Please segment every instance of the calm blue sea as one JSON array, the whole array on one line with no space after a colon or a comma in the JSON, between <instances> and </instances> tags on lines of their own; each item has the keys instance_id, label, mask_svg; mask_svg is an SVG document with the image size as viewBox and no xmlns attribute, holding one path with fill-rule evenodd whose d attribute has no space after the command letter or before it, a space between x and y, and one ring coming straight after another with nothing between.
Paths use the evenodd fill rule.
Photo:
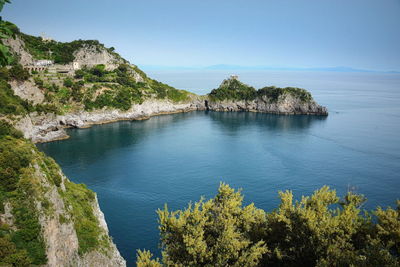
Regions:
<instances>
[{"instance_id":1,"label":"calm blue sea","mask_svg":"<svg viewBox=\"0 0 400 267\"><path fill-rule=\"evenodd\" d=\"M257 207L272 210L279 204L277 191L291 189L298 198L304 194L309 194L323 185L329 185L342 195L349 189L366 195L368 199L365 207L369 209L381 206L394 205L396 199L400 198L400 74L312 72L293 72L251 71L237 73L242 81L258 88L267 85L307 87L319 103L328 107L330 113L329 117L305 116L285 116L250 113L232 113L196 112L155 117L145 121L121 122L96 126L89 129L69 129L71 139L38 145L40 149L55 158L69 178L75 182L84 183L98 194L99 201L115 243L130 266L134 266L136 249L148 248L159 256L157 218L155 211L167 202L171 209L183 208L191 201L196 201L202 196L209 198L214 196L220 182L225 182L236 188L242 188L246 203L254 202ZM217 71L149 71L150 76L179 88L203 94L216 87L231 72Z\"/></svg>"}]
</instances>

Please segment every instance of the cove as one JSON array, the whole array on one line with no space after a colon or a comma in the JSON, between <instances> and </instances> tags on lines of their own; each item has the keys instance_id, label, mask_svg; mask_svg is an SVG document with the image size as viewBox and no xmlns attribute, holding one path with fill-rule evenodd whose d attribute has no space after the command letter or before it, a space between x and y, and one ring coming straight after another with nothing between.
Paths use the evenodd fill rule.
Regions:
<instances>
[{"instance_id":1,"label":"cove","mask_svg":"<svg viewBox=\"0 0 400 267\"><path fill-rule=\"evenodd\" d=\"M158 253L158 234L156 210L168 203L169 209L182 209L191 201L197 201L202 196L209 198L214 196L221 180L236 188L242 188L246 204L254 202L257 207L270 211L278 206L278 190L293 190L297 198L304 194L309 194L323 185L329 185L342 195L349 189L365 195L368 199L364 207L370 209L380 206L394 206L395 200L400 198L400 105L400 75L287 72L281 73L264 72L260 73L247 72L239 74L243 79L260 86L271 83L283 86L290 84L309 89L317 101L328 108L330 113L328 117L308 116L292 116L237 112L194 112L153 117L145 121L126 121L94 126L87 129L68 129L71 139L36 145L39 149L52 156L71 180L78 183L84 183L98 195L100 205L115 243L130 266L135 266L136 249L146 248ZM170 80L162 79L178 87L180 80L184 88L209 87L207 82L217 83L229 73L190 73L167 74Z\"/></svg>"},{"instance_id":2,"label":"cove","mask_svg":"<svg viewBox=\"0 0 400 267\"><path fill-rule=\"evenodd\" d=\"M335 115L330 117L308 116L283 116L266 114L238 112L193 112L180 114L157 116L145 121L120 122L97 126L87 129L72 129L68 132L72 137L68 140L42 144L38 147L56 159L68 177L75 182L84 183L98 194L100 205L104 213L112 236L122 254L130 265L134 265L136 249L145 248L158 251L158 235L156 210L167 203L171 209L179 209L184 207L191 201L197 201L202 195L210 199L215 193L221 180L236 188L243 188L246 203L254 202L256 206L268 210L275 208L278 204L277 192L281 190L292 189L297 197L307 194L326 184L336 188L341 195L350 187L356 187L358 192L366 194L369 198L368 206L391 204L397 196L398 182L395 171L400 169L394 159L388 162L389 156L383 158L379 155L369 155L340 143L333 138L324 138L323 134L329 120L335 120ZM388 179L389 183L382 183L382 178Z\"/></svg>"}]
</instances>

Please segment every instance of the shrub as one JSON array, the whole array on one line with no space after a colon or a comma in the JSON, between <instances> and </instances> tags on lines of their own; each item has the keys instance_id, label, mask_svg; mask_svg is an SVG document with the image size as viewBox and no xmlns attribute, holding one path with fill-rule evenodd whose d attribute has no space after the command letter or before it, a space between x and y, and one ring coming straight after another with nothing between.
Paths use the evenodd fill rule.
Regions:
<instances>
[{"instance_id":1,"label":"shrub","mask_svg":"<svg viewBox=\"0 0 400 267\"><path fill-rule=\"evenodd\" d=\"M256 90L253 87L246 85L235 79L230 79L228 80L224 80L220 87L217 89L213 89L209 94L209 95L212 99L219 100L223 100L227 99L234 100L252 100L256 98L257 94Z\"/></svg>"},{"instance_id":2,"label":"shrub","mask_svg":"<svg viewBox=\"0 0 400 267\"><path fill-rule=\"evenodd\" d=\"M81 81L73 83L71 90L72 89L71 95L72 95L73 100L78 102L82 101L83 95L81 91L84 84L83 81Z\"/></svg>"},{"instance_id":3,"label":"shrub","mask_svg":"<svg viewBox=\"0 0 400 267\"><path fill-rule=\"evenodd\" d=\"M34 77L34 81L35 83L39 88L43 88L44 86L44 81L39 77Z\"/></svg>"},{"instance_id":4,"label":"shrub","mask_svg":"<svg viewBox=\"0 0 400 267\"><path fill-rule=\"evenodd\" d=\"M9 73L10 78L13 79L20 81L24 81L29 79L30 75L28 71L23 68L22 65L18 64L19 65L15 65L10 68Z\"/></svg>"},{"instance_id":5,"label":"shrub","mask_svg":"<svg viewBox=\"0 0 400 267\"><path fill-rule=\"evenodd\" d=\"M278 208L269 212L255 208L254 204L242 206L243 198L240 192L222 183L215 198L207 201L201 200L194 204L190 204L186 209L172 212L166 208L157 211L159 218L163 266L398 266L400 262L400 201L397 202L397 209L377 209L374 219L368 212L362 213L360 207L365 201L365 197L350 192L341 200L334 191L325 186L315 192L310 196L302 197L300 201L293 202L293 193L289 191L279 193L281 202ZM152 260L150 251L138 251L137 266L161 266L160 260Z\"/></svg>"},{"instance_id":6,"label":"shrub","mask_svg":"<svg viewBox=\"0 0 400 267\"><path fill-rule=\"evenodd\" d=\"M30 102L27 101L22 99L18 96L16 96L11 88L11 86L4 80L0 80L0 113L6 115L10 114L15 115L24 114L32 110L33 108Z\"/></svg>"},{"instance_id":7,"label":"shrub","mask_svg":"<svg viewBox=\"0 0 400 267\"><path fill-rule=\"evenodd\" d=\"M86 46L96 47L94 48L99 51L104 48L104 45L100 43L96 40L78 40L70 42L62 42L50 41L44 42L41 37L37 37L21 33L19 35L25 43L25 46L32 56L37 59L50 59L59 64L67 64L72 62L75 58L74 53L78 50ZM49 50L53 52L50 56L48 52Z\"/></svg>"},{"instance_id":8,"label":"shrub","mask_svg":"<svg viewBox=\"0 0 400 267\"><path fill-rule=\"evenodd\" d=\"M281 88L273 86L266 87L256 90L252 87L246 85L235 79L228 79L223 82L219 88L212 90L209 94L210 98L216 100L253 100L258 97L266 97L272 102L277 102L280 97L288 94L300 99L303 103L304 102L312 101L312 97L310 93L304 89L292 87Z\"/></svg>"},{"instance_id":9,"label":"shrub","mask_svg":"<svg viewBox=\"0 0 400 267\"><path fill-rule=\"evenodd\" d=\"M77 79L80 79L84 77L85 73L85 71L81 69L75 71L75 76L73 76Z\"/></svg>"},{"instance_id":10,"label":"shrub","mask_svg":"<svg viewBox=\"0 0 400 267\"><path fill-rule=\"evenodd\" d=\"M121 64L118 66L118 70L123 73L126 73L128 71L129 67L129 65L125 64Z\"/></svg>"},{"instance_id":11,"label":"shrub","mask_svg":"<svg viewBox=\"0 0 400 267\"><path fill-rule=\"evenodd\" d=\"M65 87L62 87L56 94L56 95L60 102L64 104L68 102L71 96L71 90Z\"/></svg>"},{"instance_id":12,"label":"shrub","mask_svg":"<svg viewBox=\"0 0 400 267\"><path fill-rule=\"evenodd\" d=\"M71 215L75 218L74 225L78 237L79 245L79 253L83 254L97 248L103 241L107 247L110 244L108 239L105 240L101 237L104 233L100 227L97 218L94 214L92 204L95 199L95 194L82 184L77 184L67 181L65 183L66 191L62 192L62 196L68 205L72 206Z\"/></svg>"},{"instance_id":13,"label":"shrub","mask_svg":"<svg viewBox=\"0 0 400 267\"><path fill-rule=\"evenodd\" d=\"M63 83L64 86L67 87L71 88L73 86L73 82L70 78L66 78Z\"/></svg>"},{"instance_id":14,"label":"shrub","mask_svg":"<svg viewBox=\"0 0 400 267\"><path fill-rule=\"evenodd\" d=\"M4 237L0 237L0 265L3 266L30 266L32 262L31 261L28 256L25 250L17 250L17 249L14 243L10 240L8 236Z\"/></svg>"},{"instance_id":15,"label":"shrub","mask_svg":"<svg viewBox=\"0 0 400 267\"><path fill-rule=\"evenodd\" d=\"M15 190L17 186L22 169L28 166L31 160L31 154L30 150L26 147L17 142L12 138L2 138L0 144L0 189L7 192ZM4 132L4 125L3 127L2 127ZM17 136L19 135L17 132Z\"/></svg>"},{"instance_id":16,"label":"shrub","mask_svg":"<svg viewBox=\"0 0 400 267\"><path fill-rule=\"evenodd\" d=\"M3 120L0 120L0 138L8 135L17 138L21 138L23 137L23 133L21 131L17 130L9 123Z\"/></svg>"},{"instance_id":17,"label":"shrub","mask_svg":"<svg viewBox=\"0 0 400 267\"><path fill-rule=\"evenodd\" d=\"M107 72L105 69L105 65L104 64L100 64L95 66L91 69L90 68L90 72L94 75L99 77L103 77Z\"/></svg>"},{"instance_id":18,"label":"shrub","mask_svg":"<svg viewBox=\"0 0 400 267\"><path fill-rule=\"evenodd\" d=\"M0 67L0 79L5 80L7 81L10 78L8 69L5 67Z\"/></svg>"},{"instance_id":19,"label":"shrub","mask_svg":"<svg viewBox=\"0 0 400 267\"><path fill-rule=\"evenodd\" d=\"M269 86L271 87L265 87L257 91L257 95L260 97L266 96L267 97L273 102L277 102L280 96L282 96L286 94L289 94L299 99L304 102L312 101L312 97L310 93L304 89L291 87L281 88L273 86Z\"/></svg>"},{"instance_id":20,"label":"shrub","mask_svg":"<svg viewBox=\"0 0 400 267\"><path fill-rule=\"evenodd\" d=\"M36 104L34 108L36 112L38 112L40 114L44 113L45 114L51 113L58 114L60 113L59 110L56 105L52 104Z\"/></svg>"}]
</instances>

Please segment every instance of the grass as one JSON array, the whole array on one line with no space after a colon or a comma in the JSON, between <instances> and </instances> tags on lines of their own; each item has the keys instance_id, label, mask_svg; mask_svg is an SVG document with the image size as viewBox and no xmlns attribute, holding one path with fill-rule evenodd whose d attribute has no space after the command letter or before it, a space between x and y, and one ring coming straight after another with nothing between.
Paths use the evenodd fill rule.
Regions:
<instances>
[{"instance_id":1,"label":"grass","mask_svg":"<svg viewBox=\"0 0 400 267\"><path fill-rule=\"evenodd\" d=\"M74 225L78 237L79 245L79 252L81 255L101 247L109 247L109 240L102 238L105 234L103 230L99 225L99 222L93 211L93 204L95 200L95 194L83 184L77 184L67 181L65 182L66 192L60 192L66 204L71 206L73 210L70 210L71 216L73 217Z\"/></svg>"},{"instance_id":2,"label":"grass","mask_svg":"<svg viewBox=\"0 0 400 267\"><path fill-rule=\"evenodd\" d=\"M41 232L41 227L39 222L38 215L35 205L35 200L40 190L39 186L34 174L35 170L30 164L35 160L32 152L33 146L21 139L18 139L9 135L3 129L3 136L0 137L0 173L1 181L0 188L2 203L6 202L10 202L12 207L12 213L14 217L17 230L13 231L9 230L1 233L0 237L6 245L5 247L0 247L0 254L3 254L6 259L6 263L15 264L22 261L26 264L31 263L36 265L45 264L47 261L45 250L45 246ZM10 133L16 131L11 129L7 131ZM3 205L2 210L5 210Z\"/></svg>"}]
</instances>

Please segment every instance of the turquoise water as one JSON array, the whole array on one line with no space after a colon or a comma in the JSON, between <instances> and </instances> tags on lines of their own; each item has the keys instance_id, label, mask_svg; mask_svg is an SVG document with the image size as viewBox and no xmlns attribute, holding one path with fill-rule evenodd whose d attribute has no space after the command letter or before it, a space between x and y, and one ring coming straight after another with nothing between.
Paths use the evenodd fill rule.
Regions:
<instances>
[{"instance_id":1,"label":"turquoise water","mask_svg":"<svg viewBox=\"0 0 400 267\"><path fill-rule=\"evenodd\" d=\"M84 183L98 194L99 201L115 243L130 265L134 265L136 249L146 248L158 253L158 235L156 210L167 203L171 209L184 208L189 201L196 201L202 196L213 197L221 180L236 188L243 188L246 203L254 202L256 206L268 210L275 208L279 202L277 194L279 190L292 189L296 195L309 194L323 185L333 186L341 195L350 189L367 196L366 208L391 205L400 197L400 75L390 74L372 74L264 72L254 73L240 73L242 80L256 86L270 84L305 87L311 91L318 102L329 107L329 117L307 116L285 116L250 113L195 112L154 117L146 121L121 122L97 126L87 129L69 129L71 139L38 145L40 149L55 158L69 178L75 182ZM216 86L227 73L217 72L210 74L199 72L160 72L150 75L180 88L185 87L200 93Z\"/></svg>"}]
</instances>

